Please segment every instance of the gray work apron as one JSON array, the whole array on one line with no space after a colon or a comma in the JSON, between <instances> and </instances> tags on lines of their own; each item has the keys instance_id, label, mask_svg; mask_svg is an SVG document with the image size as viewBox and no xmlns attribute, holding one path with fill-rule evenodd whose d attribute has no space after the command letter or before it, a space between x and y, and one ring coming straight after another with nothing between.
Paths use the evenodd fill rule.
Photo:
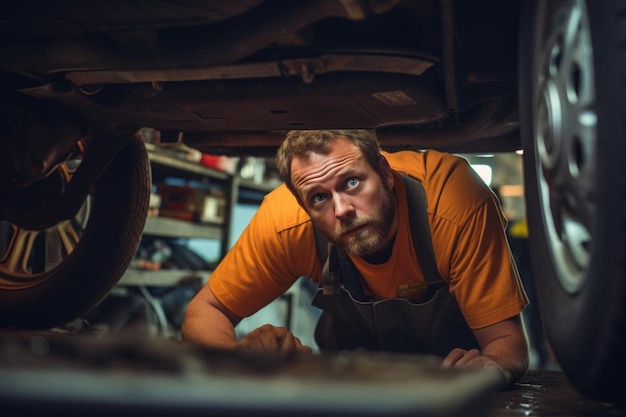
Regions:
<instances>
[{"instance_id":1,"label":"gray work apron","mask_svg":"<svg viewBox=\"0 0 626 417\"><path fill-rule=\"evenodd\" d=\"M315 339L321 351L336 350L352 350L360 348L375 351L379 350L392 352L426 354L445 356L454 348L458 347L466 349L479 348L477 341L467 324L454 297L449 293L447 285L442 281L434 285L430 283L426 302L413 303L405 299L397 298L378 300L368 298L363 294L358 271L347 257L341 259L333 247L330 252L321 283L312 301L313 305L323 310L315 330Z\"/></svg>"}]
</instances>

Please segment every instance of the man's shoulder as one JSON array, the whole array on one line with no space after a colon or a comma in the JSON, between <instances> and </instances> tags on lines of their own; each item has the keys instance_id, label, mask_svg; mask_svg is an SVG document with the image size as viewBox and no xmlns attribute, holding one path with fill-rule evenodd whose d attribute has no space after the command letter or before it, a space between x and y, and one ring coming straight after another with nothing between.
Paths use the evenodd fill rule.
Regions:
<instances>
[{"instance_id":1,"label":"man's shoulder","mask_svg":"<svg viewBox=\"0 0 626 417\"><path fill-rule=\"evenodd\" d=\"M473 170L467 160L459 156L433 150L426 151L403 151L385 154L391 166L395 171L404 173L415 178L423 183L429 213L440 219L446 219L456 224L463 224L473 212L489 198L489 192L487 187Z\"/></svg>"},{"instance_id":2,"label":"man's shoulder","mask_svg":"<svg viewBox=\"0 0 626 417\"><path fill-rule=\"evenodd\" d=\"M383 152L390 165L393 170L407 174L423 182L427 182L430 177L448 177L452 171L467 169L467 161L461 157L448 153L435 150L425 150L421 151L411 150L405 150L393 152Z\"/></svg>"}]
</instances>

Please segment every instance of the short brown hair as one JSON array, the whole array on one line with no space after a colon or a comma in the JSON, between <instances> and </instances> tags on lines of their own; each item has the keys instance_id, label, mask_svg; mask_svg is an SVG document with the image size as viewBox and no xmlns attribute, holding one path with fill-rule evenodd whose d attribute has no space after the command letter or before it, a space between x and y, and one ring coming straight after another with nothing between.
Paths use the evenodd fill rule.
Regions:
<instances>
[{"instance_id":1,"label":"short brown hair","mask_svg":"<svg viewBox=\"0 0 626 417\"><path fill-rule=\"evenodd\" d=\"M306 160L311 153L317 153L326 154L329 143L339 139L346 139L355 145L361 152L371 166L378 172L381 153L381 148L374 130L354 129L356 130L293 130L288 132L285 139L278 150L275 161L277 169L282 179L290 190L297 196L296 192L291 181L291 163L294 157Z\"/></svg>"}]
</instances>

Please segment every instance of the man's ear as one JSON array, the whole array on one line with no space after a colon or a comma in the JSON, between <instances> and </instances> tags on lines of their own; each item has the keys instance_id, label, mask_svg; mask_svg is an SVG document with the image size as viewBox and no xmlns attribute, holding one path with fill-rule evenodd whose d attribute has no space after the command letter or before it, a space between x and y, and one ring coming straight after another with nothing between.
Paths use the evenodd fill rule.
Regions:
<instances>
[{"instance_id":1,"label":"man's ear","mask_svg":"<svg viewBox=\"0 0 626 417\"><path fill-rule=\"evenodd\" d=\"M381 176L381 179L387 183L389 189L393 189L394 183L394 179L393 172L388 162L385 157L381 155L379 162L379 168Z\"/></svg>"}]
</instances>

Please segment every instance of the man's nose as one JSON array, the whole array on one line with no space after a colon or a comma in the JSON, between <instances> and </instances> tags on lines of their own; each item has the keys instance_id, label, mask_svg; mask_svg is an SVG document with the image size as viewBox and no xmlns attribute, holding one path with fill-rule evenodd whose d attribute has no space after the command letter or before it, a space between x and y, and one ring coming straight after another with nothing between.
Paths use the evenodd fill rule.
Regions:
<instances>
[{"instance_id":1,"label":"man's nose","mask_svg":"<svg viewBox=\"0 0 626 417\"><path fill-rule=\"evenodd\" d=\"M335 211L335 216L338 218L349 218L354 216L355 211L354 207L350 198L344 194L338 193L333 198L334 205Z\"/></svg>"}]
</instances>

